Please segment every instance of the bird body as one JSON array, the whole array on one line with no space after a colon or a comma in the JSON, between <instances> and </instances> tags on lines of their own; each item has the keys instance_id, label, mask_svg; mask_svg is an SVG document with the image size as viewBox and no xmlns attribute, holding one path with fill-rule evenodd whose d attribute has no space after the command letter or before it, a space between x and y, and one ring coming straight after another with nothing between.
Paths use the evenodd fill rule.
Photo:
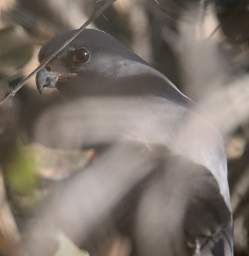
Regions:
<instances>
[{"instance_id":1,"label":"bird body","mask_svg":"<svg viewBox=\"0 0 249 256\"><path fill-rule=\"evenodd\" d=\"M55 87L70 101L65 104L49 111L42 116L37 129L43 141L47 139L48 144L60 145L64 143L80 147L86 144L95 145L129 142L141 139L144 145L163 145L161 162L159 171L152 170L145 175L148 179L144 188L139 194L135 209L131 208L136 224L132 227L138 255L168 255L172 256L185 255L222 255L226 256L233 255L232 232L232 221L228 189L226 159L220 134L204 117L192 110L194 105L189 98L182 93L163 75L148 64L109 35L101 31L87 29L46 68L37 74L37 86L40 91L45 87ZM119 186L123 189L119 199L109 195L113 200L113 206L106 209L105 215L120 203L120 199L127 195L144 180L144 174L135 182L134 172L127 167L126 175L133 181L127 187ZM40 62L48 56L73 34L72 30L54 38L41 49L39 56ZM82 207L86 207L89 198L82 195L81 199ZM53 129L46 130L46 126L51 124L53 119ZM107 195L108 188L102 187L102 193ZM138 152L131 150L131 155L135 156ZM77 129L71 127L76 123ZM122 185L122 174L119 179ZM66 132L72 128L74 132ZM135 137L131 132L136 131ZM94 102L93 97L99 99ZM89 223L92 216L89 215Z\"/></svg>"}]
</instances>

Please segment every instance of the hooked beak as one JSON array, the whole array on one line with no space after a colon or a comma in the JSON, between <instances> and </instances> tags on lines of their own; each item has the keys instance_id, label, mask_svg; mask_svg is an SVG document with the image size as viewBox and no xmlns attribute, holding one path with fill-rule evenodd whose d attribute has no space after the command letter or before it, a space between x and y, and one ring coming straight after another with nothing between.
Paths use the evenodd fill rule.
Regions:
<instances>
[{"instance_id":1,"label":"hooked beak","mask_svg":"<svg viewBox=\"0 0 249 256\"><path fill-rule=\"evenodd\" d=\"M36 85L38 90L41 95L42 93L43 88L47 87L52 88L56 88L56 84L59 79L59 73L55 72L49 71L45 68L43 68L37 73L36 78Z\"/></svg>"},{"instance_id":2,"label":"hooked beak","mask_svg":"<svg viewBox=\"0 0 249 256\"><path fill-rule=\"evenodd\" d=\"M50 88L57 88L56 85L58 81L63 81L61 80L69 79L73 77L75 77L78 75L75 73L61 73L57 72L49 71L45 68L43 68L37 73L36 78L36 85L38 90L41 95L42 93L43 88L47 87Z\"/></svg>"}]
</instances>

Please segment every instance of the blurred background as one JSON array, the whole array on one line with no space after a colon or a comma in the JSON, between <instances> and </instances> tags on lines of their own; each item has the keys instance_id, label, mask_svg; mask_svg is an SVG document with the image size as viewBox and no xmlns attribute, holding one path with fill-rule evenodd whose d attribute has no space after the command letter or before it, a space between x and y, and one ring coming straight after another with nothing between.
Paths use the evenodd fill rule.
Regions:
<instances>
[{"instance_id":1,"label":"blurred background","mask_svg":"<svg viewBox=\"0 0 249 256\"><path fill-rule=\"evenodd\" d=\"M216 90L224 89L234 81L245 77L249 69L248 55L249 51L249 0L118 0L89 26L106 31L117 38L174 82L182 91L197 102ZM27 222L31 220L36 209L48 196L56 185L80 169L83 170L85 165L95 157L94 150L70 150L50 149L34 143L34 129L36 121L45 110L54 104L57 95L54 91L39 95L35 87L35 80L33 77L17 95L0 107L0 207L0 255L14 255L13 247L22 237L22 231ZM2 97L26 75L30 73L38 64L37 55L41 46L53 36L65 30L78 28L89 17L94 7L94 0L0 0L0 96ZM235 122L225 142L228 159L229 178L232 206L234 216L235 256L249 255L249 119L248 106L244 106L246 112L242 122ZM101 251L99 255L129 255L129 239L116 234ZM195 27L187 27L193 17L187 15L194 8L200 8L200 17L194 17ZM73 255L79 253L78 248L64 237L63 244L74 249ZM231 103L226 101L218 111L225 111ZM236 118L235 114L224 121L223 126ZM220 63L216 61L218 54ZM243 110L243 105L238 106Z\"/></svg>"}]
</instances>

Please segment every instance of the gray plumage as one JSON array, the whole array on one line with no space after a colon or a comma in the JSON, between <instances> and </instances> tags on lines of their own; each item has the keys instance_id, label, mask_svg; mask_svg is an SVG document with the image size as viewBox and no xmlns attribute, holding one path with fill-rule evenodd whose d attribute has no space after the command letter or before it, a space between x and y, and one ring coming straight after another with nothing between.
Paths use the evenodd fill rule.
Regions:
<instances>
[{"instance_id":1,"label":"gray plumage","mask_svg":"<svg viewBox=\"0 0 249 256\"><path fill-rule=\"evenodd\" d=\"M38 123L36 131L37 140L52 146L72 148L95 145L138 144L145 148L146 153L139 155L138 159L147 158L146 154L159 155L160 168L155 164L149 173L147 169L138 177L134 175L133 168L127 168L126 176L133 182L122 186L122 174L119 181L119 196L113 196L109 186L91 189L100 189L103 203L108 197L112 198L111 206L102 209L98 222L112 211L129 192L148 177L136 203L136 207L132 209L136 225L132 226L137 255L168 255L172 256L197 255L233 255L232 223L227 176L227 165L221 138L217 130L203 117L194 112L194 104L183 94L164 76L109 35L101 31L87 29L46 68L37 74L37 86L40 91L45 87L55 87L69 100L65 104L55 107L44 114ZM85 229L87 233L96 226L91 215L85 214L89 200L94 202L94 193L80 196L80 210L71 201L72 211L77 211L78 216L77 221L83 214L85 223L93 223ZM49 55L71 36L73 32L66 32L47 43L41 50L39 56L41 61ZM69 223L65 225L84 229L84 225L76 223L61 214L56 215L56 211L53 207L54 220L60 226L66 218ZM82 186L88 181L82 177L75 180L71 189ZM127 151L127 165L137 155L131 145L131 151ZM103 172L106 168L97 164L96 170ZM59 199L56 205L63 207L64 201ZM150 163L156 163L158 159L151 156ZM107 173L116 172L110 166ZM155 151L159 144L161 149Z\"/></svg>"}]
</instances>

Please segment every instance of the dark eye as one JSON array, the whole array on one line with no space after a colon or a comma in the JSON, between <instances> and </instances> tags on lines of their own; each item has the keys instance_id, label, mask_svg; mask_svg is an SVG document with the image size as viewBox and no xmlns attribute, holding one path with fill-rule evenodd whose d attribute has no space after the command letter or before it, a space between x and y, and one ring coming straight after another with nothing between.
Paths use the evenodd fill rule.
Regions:
<instances>
[{"instance_id":1,"label":"dark eye","mask_svg":"<svg viewBox=\"0 0 249 256\"><path fill-rule=\"evenodd\" d=\"M74 50L72 57L72 59L73 63L77 64L78 63L84 63L88 61L89 59L90 54L89 53L85 48L82 48Z\"/></svg>"}]
</instances>

